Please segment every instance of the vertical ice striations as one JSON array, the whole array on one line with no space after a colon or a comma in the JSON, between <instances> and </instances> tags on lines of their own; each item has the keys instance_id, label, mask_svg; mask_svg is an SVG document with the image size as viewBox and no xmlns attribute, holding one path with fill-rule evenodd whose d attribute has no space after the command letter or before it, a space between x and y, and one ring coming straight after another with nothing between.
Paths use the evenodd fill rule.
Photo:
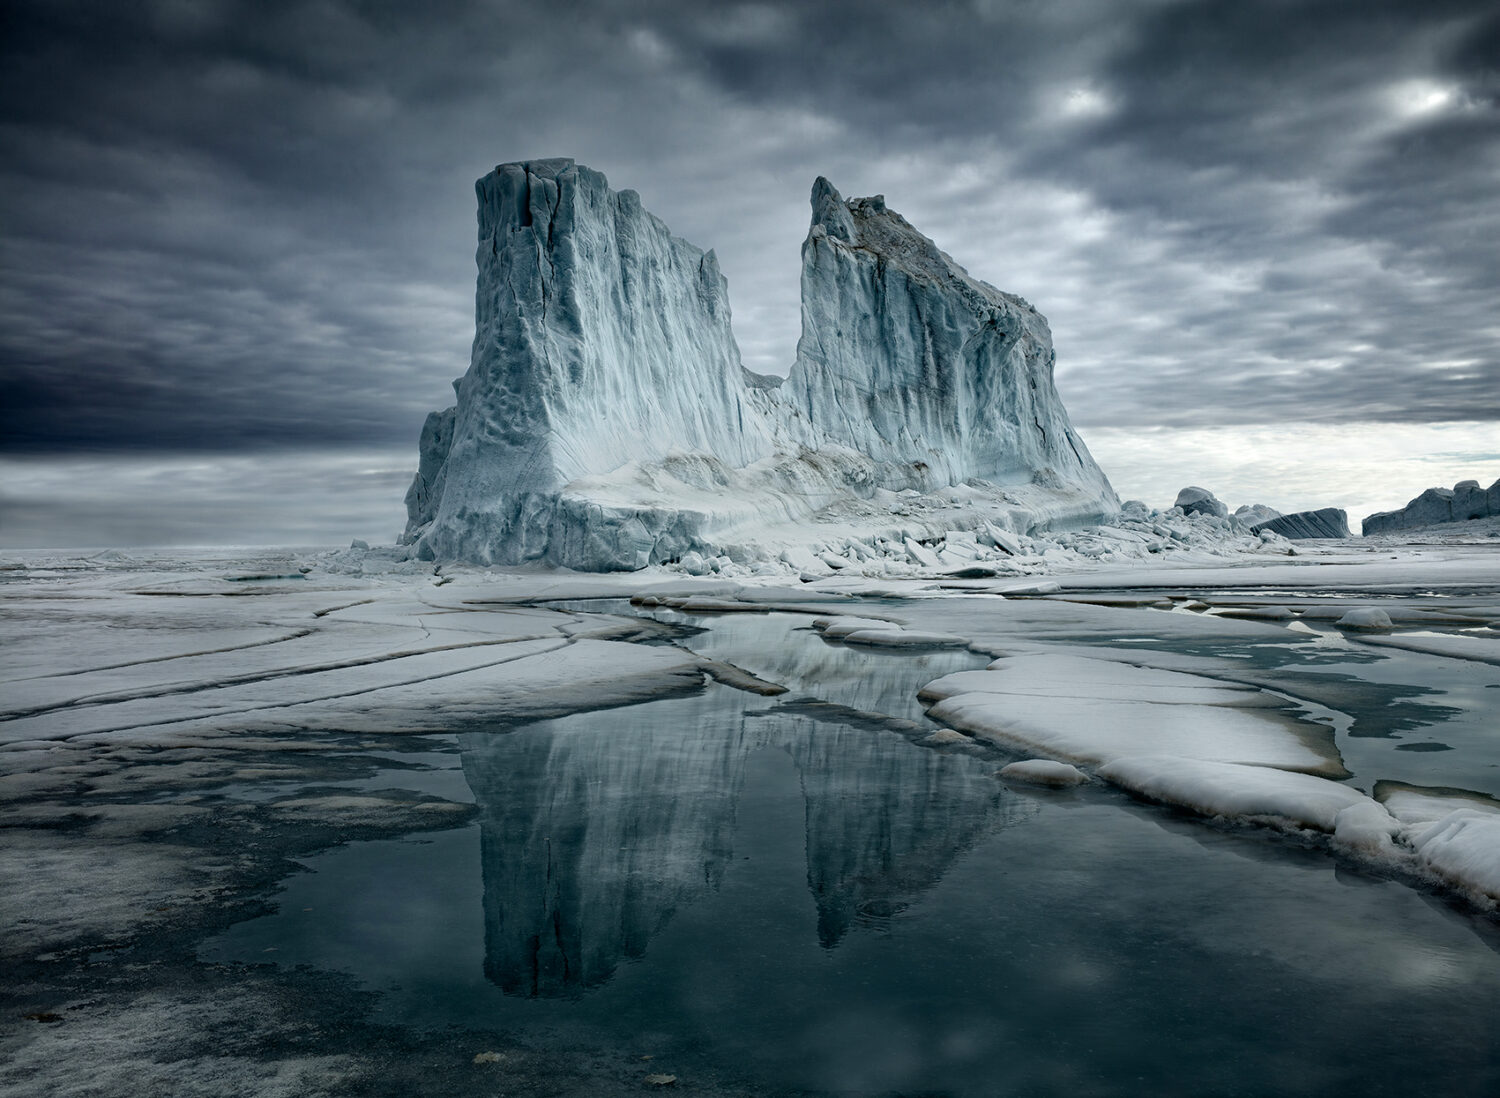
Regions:
<instances>
[{"instance_id":1,"label":"vertical ice striations","mask_svg":"<svg viewBox=\"0 0 1500 1098\"><path fill-rule=\"evenodd\" d=\"M682 452L708 453L733 466L743 466L772 452L768 431L751 408L731 327L726 283L713 256L674 236L660 220L644 210L635 191L613 192L604 176L565 158L503 165L477 182L479 233L475 336L469 372L456 385L458 406L447 439L440 421L424 430L423 467L410 506L411 532L429 522L421 540L429 555L505 563L544 558L559 564L610 556L614 545L568 544L579 516L556 514L558 494L574 479ZM617 566L638 564L628 546Z\"/></svg>"},{"instance_id":2,"label":"vertical ice striations","mask_svg":"<svg viewBox=\"0 0 1500 1098\"><path fill-rule=\"evenodd\" d=\"M469 371L456 383L457 407L430 416L422 432L420 469L409 491L406 539L420 557L515 565L530 561L586 569L627 569L679 558L689 550L754 559L764 550L819 541L819 525L842 536L902 538L921 528L894 520L880 489L930 492L933 532L992 521L1014 529L1093 522L1119 509L1112 489L1072 429L1053 385L1051 337L1044 319L1025 302L973 279L878 198L844 201L823 178L813 188L813 225L803 249L802 336L790 375L781 388L744 371L731 329L727 287L714 255L673 236L632 191L613 192L603 175L563 158L502 165L478 182L479 228L476 330Z\"/></svg>"},{"instance_id":3,"label":"vertical ice striations","mask_svg":"<svg viewBox=\"0 0 1500 1098\"><path fill-rule=\"evenodd\" d=\"M818 178L812 192L813 220L802 254L802 335L784 393L806 416L815 437L846 445L882 462L913 467L929 490L978 478L1002 484L1040 483L1069 490L1058 517L1096 518L1119 509L1108 482L1072 428L1053 383L1054 356L1048 323L1031 305L971 277L878 196L845 201L826 179Z\"/></svg>"}]
</instances>

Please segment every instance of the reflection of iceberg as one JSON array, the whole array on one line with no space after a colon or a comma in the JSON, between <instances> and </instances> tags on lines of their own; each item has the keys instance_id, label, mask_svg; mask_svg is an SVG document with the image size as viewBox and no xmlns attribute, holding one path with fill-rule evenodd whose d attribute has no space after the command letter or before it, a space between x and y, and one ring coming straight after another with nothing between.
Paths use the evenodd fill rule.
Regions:
<instances>
[{"instance_id":1,"label":"reflection of iceberg","mask_svg":"<svg viewBox=\"0 0 1500 1098\"><path fill-rule=\"evenodd\" d=\"M552 996L604 982L621 959L639 957L676 908L716 886L728 856L745 749L736 713L724 711L714 693L677 700L665 717L662 702L545 722L507 736L465 736L462 767L480 810L487 976L509 994Z\"/></svg>"},{"instance_id":2,"label":"reflection of iceberg","mask_svg":"<svg viewBox=\"0 0 1500 1098\"><path fill-rule=\"evenodd\" d=\"M989 774L990 767L966 756L936 754L897 735L784 716L745 720L746 696L718 688L699 696L545 722L510 735L465 737L463 767L480 809L488 977L510 994L555 997L605 982L623 959L640 957L680 904L690 903L717 888L730 860L737 800L748 756L764 747L785 749L797 764L807 807L807 880L818 906L820 941L833 946L863 910L866 914L892 911L938 881L958 855L1018 807Z\"/></svg>"},{"instance_id":3,"label":"reflection of iceberg","mask_svg":"<svg viewBox=\"0 0 1500 1098\"><path fill-rule=\"evenodd\" d=\"M817 906L819 939L823 946L835 946L859 915L881 916L897 909L937 883L955 860L985 832L1012 820L1025 802L1005 794L990 772L994 768L963 756L945 755L915 746L896 734L798 721L775 721L782 740L799 768L806 803L808 883Z\"/></svg>"}]
</instances>

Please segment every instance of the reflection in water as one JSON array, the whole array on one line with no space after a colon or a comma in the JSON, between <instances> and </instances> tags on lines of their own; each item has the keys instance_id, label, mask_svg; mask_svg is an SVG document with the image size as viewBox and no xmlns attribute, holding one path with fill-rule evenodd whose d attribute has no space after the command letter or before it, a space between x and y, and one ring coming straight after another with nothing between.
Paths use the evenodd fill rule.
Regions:
<instances>
[{"instance_id":1,"label":"reflection in water","mask_svg":"<svg viewBox=\"0 0 1500 1098\"><path fill-rule=\"evenodd\" d=\"M682 640L683 646L707 657L731 662L765 679L789 687L792 697L809 696L857 711L874 712L897 718L923 721L923 708L915 695L929 681L951 671L984 667L990 658L965 651L907 652L874 652L827 641L811 630L812 617L786 614L738 615L715 616L708 631ZM682 615L661 612L657 617L682 620Z\"/></svg>"},{"instance_id":2,"label":"reflection in water","mask_svg":"<svg viewBox=\"0 0 1500 1098\"><path fill-rule=\"evenodd\" d=\"M310 871L287 879L278 914L240 923L204 950L204 958L348 971L379 993L378 1019L405 1027L515 1033L545 1049L601 1049L608 1063L651 1064L705 1093L718 1078L758 1093L1157 1094L1500 1094L1493 1021L1500 991L1496 927L1415 890L1290 842L1190 822L1091 785L1065 793L1012 792L989 776L995 760L920 746L915 691L930 678L984 661L967 653L888 655L833 648L784 619L715 619L713 632L685 642L789 686L789 694L766 699L711 685L702 693L461 739L463 773L478 800L478 827L403 840L352 843L305 860ZM1385 739L1340 737L1358 775L1390 775L1393 758L1434 784L1481 786L1493 773L1485 679L1468 669L1441 683L1443 702L1464 711L1443 727L1454 752L1398 756ZM1422 667L1401 657L1371 665L1399 684ZM1379 691L1357 703L1387 705ZM1455 776L1438 781L1433 760Z\"/></svg>"},{"instance_id":3,"label":"reflection in water","mask_svg":"<svg viewBox=\"0 0 1500 1098\"><path fill-rule=\"evenodd\" d=\"M993 766L961 754L940 754L896 734L784 715L767 720L761 700L717 687L696 698L676 700L670 723L653 705L545 722L507 736L466 735L462 766L480 809L486 976L508 993L541 998L569 994L607 981L622 960L640 957L677 908L718 888L734 850L735 812L749 756L766 748L786 751L795 767L805 809L807 882L816 903L820 944L832 948L860 918L877 922L935 883L973 841L1027 809L992 778Z\"/></svg>"}]
</instances>

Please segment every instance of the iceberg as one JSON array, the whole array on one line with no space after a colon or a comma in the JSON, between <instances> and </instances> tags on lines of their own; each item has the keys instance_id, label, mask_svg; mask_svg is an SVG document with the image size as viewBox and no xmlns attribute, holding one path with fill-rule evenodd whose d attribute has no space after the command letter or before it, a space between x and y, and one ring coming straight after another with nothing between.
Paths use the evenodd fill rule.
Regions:
<instances>
[{"instance_id":1,"label":"iceberg","mask_svg":"<svg viewBox=\"0 0 1500 1098\"><path fill-rule=\"evenodd\" d=\"M1228 508L1211 491L1197 486L1188 486L1180 490L1174 502L1174 507L1179 508L1185 514L1199 513L1221 518L1228 517Z\"/></svg>"},{"instance_id":2,"label":"iceberg","mask_svg":"<svg viewBox=\"0 0 1500 1098\"><path fill-rule=\"evenodd\" d=\"M1338 508L1325 508L1316 510L1297 512L1278 516L1251 526L1251 533L1256 534L1267 530L1293 540L1313 539L1346 538L1351 536L1347 523L1346 511Z\"/></svg>"},{"instance_id":3,"label":"iceberg","mask_svg":"<svg viewBox=\"0 0 1500 1098\"><path fill-rule=\"evenodd\" d=\"M911 470L912 487L930 490L976 478L1000 482L1029 479L1040 470L1101 500L1114 493L1072 428L1052 381L1054 354L1047 321L1028 302L974 279L877 196L845 201L825 178L813 184L813 223L803 248L802 327L795 364L783 388L799 424L806 420L809 446L841 444L886 464Z\"/></svg>"},{"instance_id":4,"label":"iceberg","mask_svg":"<svg viewBox=\"0 0 1500 1098\"><path fill-rule=\"evenodd\" d=\"M1262 504L1241 505L1232 515L1235 520L1243 525L1253 527L1283 516L1281 512Z\"/></svg>"},{"instance_id":5,"label":"iceberg","mask_svg":"<svg viewBox=\"0 0 1500 1098\"><path fill-rule=\"evenodd\" d=\"M1054 354L1046 321L1031 305L971 277L878 197L846 200L821 177L814 185L812 225L802 252L802 338L786 381L745 370L732 331L727 285L714 256L677 237L628 190L614 192L603 175L566 158L503 164L478 181L476 328L469 371L455 385L455 406L429 415L421 435L419 469L407 494L408 524L403 539L419 559L619 571L684 560L768 561L786 553L827 562L826 546L856 540L919 544L954 530L999 530L1003 536L1096 523L1119 512L1118 498L1069 422L1053 382Z\"/></svg>"},{"instance_id":6,"label":"iceberg","mask_svg":"<svg viewBox=\"0 0 1500 1098\"><path fill-rule=\"evenodd\" d=\"M1500 515L1500 479L1487 489L1482 488L1477 480L1464 480L1451 489L1436 487L1427 489L1401 509L1369 515L1363 520L1362 531L1365 536L1388 533L1437 524L1444 524Z\"/></svg>"}]
</instances>

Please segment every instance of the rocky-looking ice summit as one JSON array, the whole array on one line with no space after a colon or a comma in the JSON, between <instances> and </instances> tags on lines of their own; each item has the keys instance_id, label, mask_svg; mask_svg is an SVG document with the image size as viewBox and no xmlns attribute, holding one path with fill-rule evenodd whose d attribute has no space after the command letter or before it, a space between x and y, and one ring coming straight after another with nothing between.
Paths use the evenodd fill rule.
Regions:
<instances>
[{"instance_id":1,"label":"rocky-looking ice summit","mask_svg":"<svg viewBox=\"0 0 1500 1098\"><path fill-rule=\"evenodd\" d=\"M502 165L478 181L479 231L476 330L470 369L456 384L457 406L429 416L422 434L419 471L407 495L407 540L419 557L505 564L535 562L591 570L634 569L700 552L753 560L789 546L842 537L895 539L984 526L1018 533L1096 522L1120 509L1113 490L1070 424L1052 381L1054 358L1047 321L1028 302L974 279L877 197L845 201L826 179L814 183L812 225L802 250L802 335L786 380L746 372L731 330L727 285L714 256L675 236L629 191L613 192L602 174L563 158Z\"/></svg>"}]
</instances>

